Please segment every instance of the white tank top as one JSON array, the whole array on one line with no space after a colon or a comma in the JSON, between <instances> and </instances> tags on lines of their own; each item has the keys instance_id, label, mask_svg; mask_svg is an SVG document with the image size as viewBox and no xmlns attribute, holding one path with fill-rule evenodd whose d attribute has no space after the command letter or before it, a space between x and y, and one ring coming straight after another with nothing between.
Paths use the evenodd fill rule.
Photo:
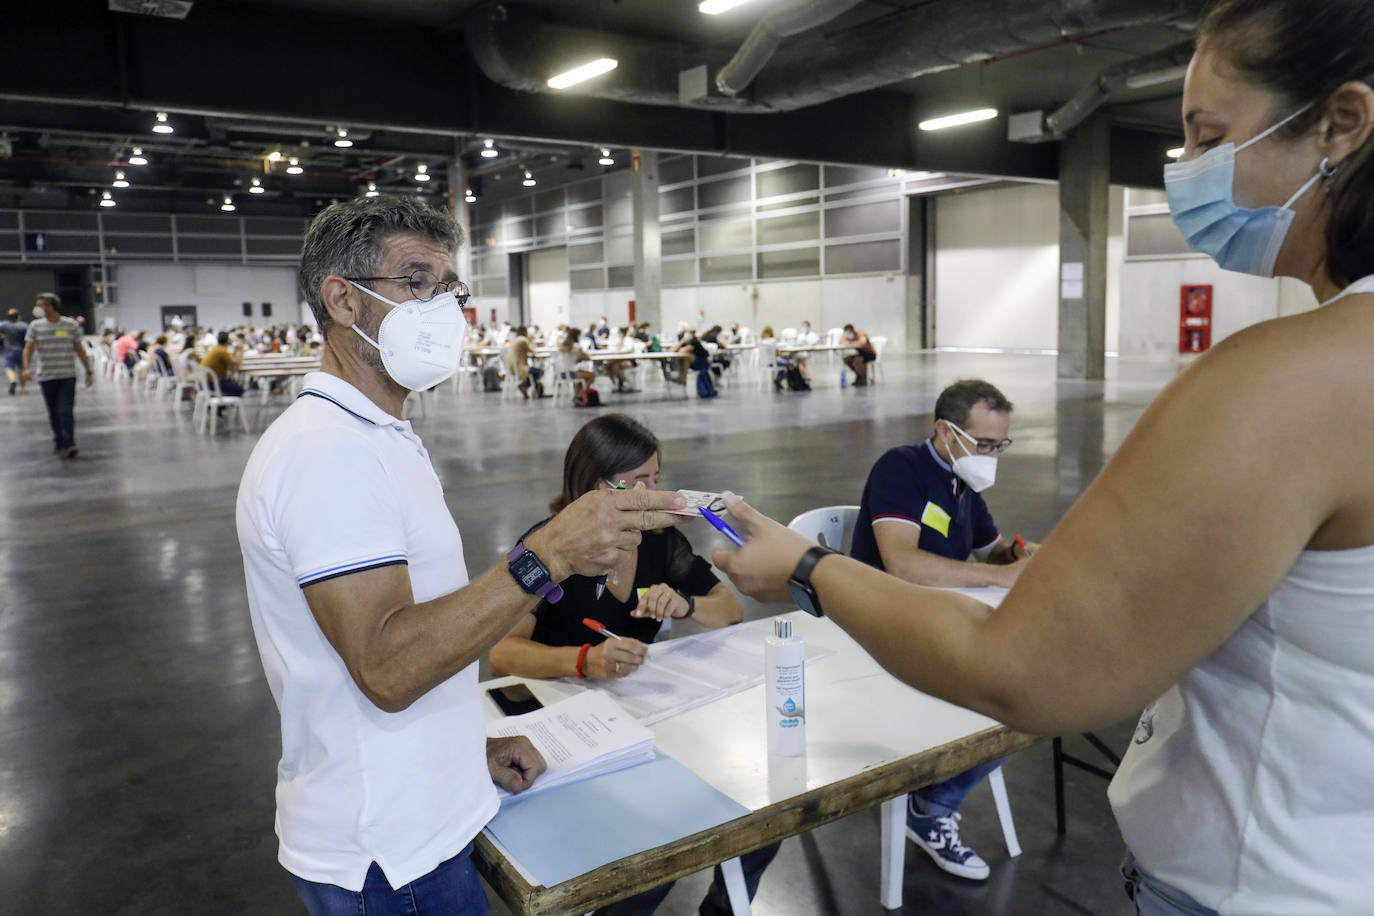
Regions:
<instances>
[{"instance_id":1,"label":"white tank top","mask_svg":"<svg viewBox=\"0 0 1374 916\"><path fill-rule=\"evenodd\" d=\"M1302 552L1283 581L1230 638L1143 713L1131 745L1108 791L1123 838L1144 869L1221 915L1374 914L1374 545L1347 550ZM1374 277L1365 277L1340 295L1374 291Z\"/></svg>"}]
</instances>

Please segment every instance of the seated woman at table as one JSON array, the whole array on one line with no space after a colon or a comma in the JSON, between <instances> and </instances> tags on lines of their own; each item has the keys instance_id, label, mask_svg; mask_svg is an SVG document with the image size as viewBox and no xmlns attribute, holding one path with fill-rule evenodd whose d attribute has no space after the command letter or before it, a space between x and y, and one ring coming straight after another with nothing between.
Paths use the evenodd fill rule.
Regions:
<instances>
[{"instance_id":1,"label":"seated woman at table","mask_svg":"<svg viewBox=\"0 0 1374 916\"><path fill-rule=\"evenodd\" d=\"M577 677L612 679L629 676L641 665L664 620L691 617L706 627L719 628L740 622L743 610L733 592L718 580L707 561L694 554L686 538L675 527L656 532L645 532L638 548L628 553L606 577L604 591L599 596L597 579L574 575L562 581L563 597L556 605L543 602L490 650L490 669L492 676L515 675L531 678ZM616 486L659 488L660 446L652 431L625 414L607 414L586 423L573 438L565 455L563 490L549 507L555 513L588 491ZM596 911L598 916L647 916L671 891L670 883ZM763 871L779 849L776 843L740 857L749 897L754 895ZM731 913L720 867L699 911L704 914ZM598 620L621 639L609 639L581 624L583 617Z\"/></svg>"},{"instance_id":2,"label":"seated woman at table","mask_svg":"<svg viewBox=\"0 0 1374 916\"><path fill-rule=\"evenodd\" d=\"M593 381L595 376L593 366L589 356L580 344L580 332L574 328L567 330L552 360L555 379L570 379L573 384L575 397L580 396L585 385Z\"/></svg>"}]
</instances>

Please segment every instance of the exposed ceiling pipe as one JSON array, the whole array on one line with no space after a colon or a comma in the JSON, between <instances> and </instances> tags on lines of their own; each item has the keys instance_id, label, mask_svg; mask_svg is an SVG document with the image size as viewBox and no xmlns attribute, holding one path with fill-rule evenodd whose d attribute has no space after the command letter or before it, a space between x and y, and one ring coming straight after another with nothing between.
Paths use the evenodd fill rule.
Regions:
<instances>
[{"instance_id":1,"label":"exposed ceiling pipe","mask_svg":"<svg viewBox=\"0 0 1374 916\"><path fill-rule=\"evenodd\" d=\"M784 38L803 33L826 23L857 5L861 0L811 0L803 6L764 17L754 28L731 60L716 73L715 82L718 89L728 96L736 96L748 86L773 56Z\"/></svg>"},{"instance_id":2,"label":"exposed ceiling pipe","mask_svg":"<svg viewBox=\"0 0 1374 916\"><path fill-rule=\"evenodd\" d=\"M1194 42L1187 41L1155 53L1124 62L1104 70L1090 83L1085 86L1066 103L1045 118L1045 133L1051 137L1063 137L1103 104L1111 95L1126 89L1141 88L1182 79L1194 49Z\"/></svg>"},{"instance_id":3,"label":"exposed ceiling pipe","mask_svg":"<svg viewBox=\"0 0 1374 916\"><path fill-rule=\"evenodd\" d=\"M536 8L509 3L490 3L477 8L464 25L465 41L486 77L513 90L547 93L546 78L591 54L615 57L620 65L612 74L562 91L566 93L635 103L759 113L794 110L966 64L1045 47L1113 29L1162 24L1190 25L1200 14L1204 0L938 0L896 17L886 15L836 36L805 34L782 45L757 75L745 96L711 95L684 103L679 99L678 72L703 64L713 69L724 62L710 50L689 49L677 44L543 23Z\"/></svg>"}]
</instances>

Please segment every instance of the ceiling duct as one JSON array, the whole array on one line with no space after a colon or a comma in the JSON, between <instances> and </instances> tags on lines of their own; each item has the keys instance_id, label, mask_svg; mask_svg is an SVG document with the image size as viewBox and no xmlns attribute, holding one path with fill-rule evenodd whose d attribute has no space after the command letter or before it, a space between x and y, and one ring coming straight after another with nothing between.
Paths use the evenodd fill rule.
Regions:
<instances>
[{"instance_id":1,"label":"ceiling duct","mask_svg":"<svg viewBox=\"0 0 1374 916\"><path fill-rule=\"evenodd\" d=\"M1181 80L1194 49L1194 42L1188 41L1158 52L1128 61L1105 70L1058 109L1045 118L1045 132L1049 138L1061 138L1084 120L1112 95L1121 91Z\"/></svg>"},{"instance_id":2,"label":"ceiling duct","mask_svg":"<svg viewBox=\"0 0 1374 916\"><path fill-rule=\"evenodd\" d=\"M192 0L108 0L108 10L116 12L182 20L186 18L193 6Z\"/></svg>"},{"instance_id":3,"label":"ceiling duct","mask_svg":"<svg viewBox=\"0 0 1374 916\"><path fill-rule=\"evenodd\" d=\"M781 43L742 97L710 96L690 100L689 107L760 113L794 110L967 64L1037 49L1107 31L1148 25L1189 24L1199 16L1204 0L938 0L895 16L887 15L834 36L809 34ZM678 71L705 63L714 70L724 62L705 52L670 43L543 23L536 8L495 2L477 8L464 25L466 43L486 77L511 89L545 93L547 78L591 54L616 57L620 65L609 77L573 87L562 92L633 103L679 106Z\"/></svg>"},{"instance_id":4,"label":"ceiling duct","mask_svg":"<svg viewBox=\"0 0 1374 916\"><path fill-rule=\"evenodd\" d=\"M728 96L736 96L748 86L773 56L784 38L797 35L829 22L858 4L861 0L811 0L803 6L765 17L758 23L732 59L718 71L715 80L717 88Z\"/></svg>"}]
</instances>

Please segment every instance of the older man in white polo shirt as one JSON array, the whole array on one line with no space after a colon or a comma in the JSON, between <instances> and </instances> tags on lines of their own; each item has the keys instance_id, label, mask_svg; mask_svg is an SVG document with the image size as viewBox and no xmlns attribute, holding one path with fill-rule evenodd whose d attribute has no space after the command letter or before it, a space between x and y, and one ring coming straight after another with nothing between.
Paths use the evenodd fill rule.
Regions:
<instances>
[{"instance_id":1,"label":"older man in white polo shirt","mask_svg":"<svg viewBox=\"0 0 1374 916\"><path fill-rule=\"evenodd\" d=\"M408 391L430 388L457 370L467 329L460 309L468 294L452 267L462 235L450 217L411 199L379 197L331 205L313 220L303 247L299 286L326 336L321 372L308 376L300 398L263 434L246 467L238 494L237 521L252 620L266 675L281 714L283 744L276 792L279 857L311 914L487 913L486 899L470 857L472 840L499 807L493 780L515 793L529 786L545 765L526 740L487 741L477 687L477 659L545 596L555 600L568 574L601 575L647 530L673 523L662 510L684 504L674 493L602 490L587 494L470 583L460 537L421 439L400 416Z\"/></svg>"}]
</instances>

